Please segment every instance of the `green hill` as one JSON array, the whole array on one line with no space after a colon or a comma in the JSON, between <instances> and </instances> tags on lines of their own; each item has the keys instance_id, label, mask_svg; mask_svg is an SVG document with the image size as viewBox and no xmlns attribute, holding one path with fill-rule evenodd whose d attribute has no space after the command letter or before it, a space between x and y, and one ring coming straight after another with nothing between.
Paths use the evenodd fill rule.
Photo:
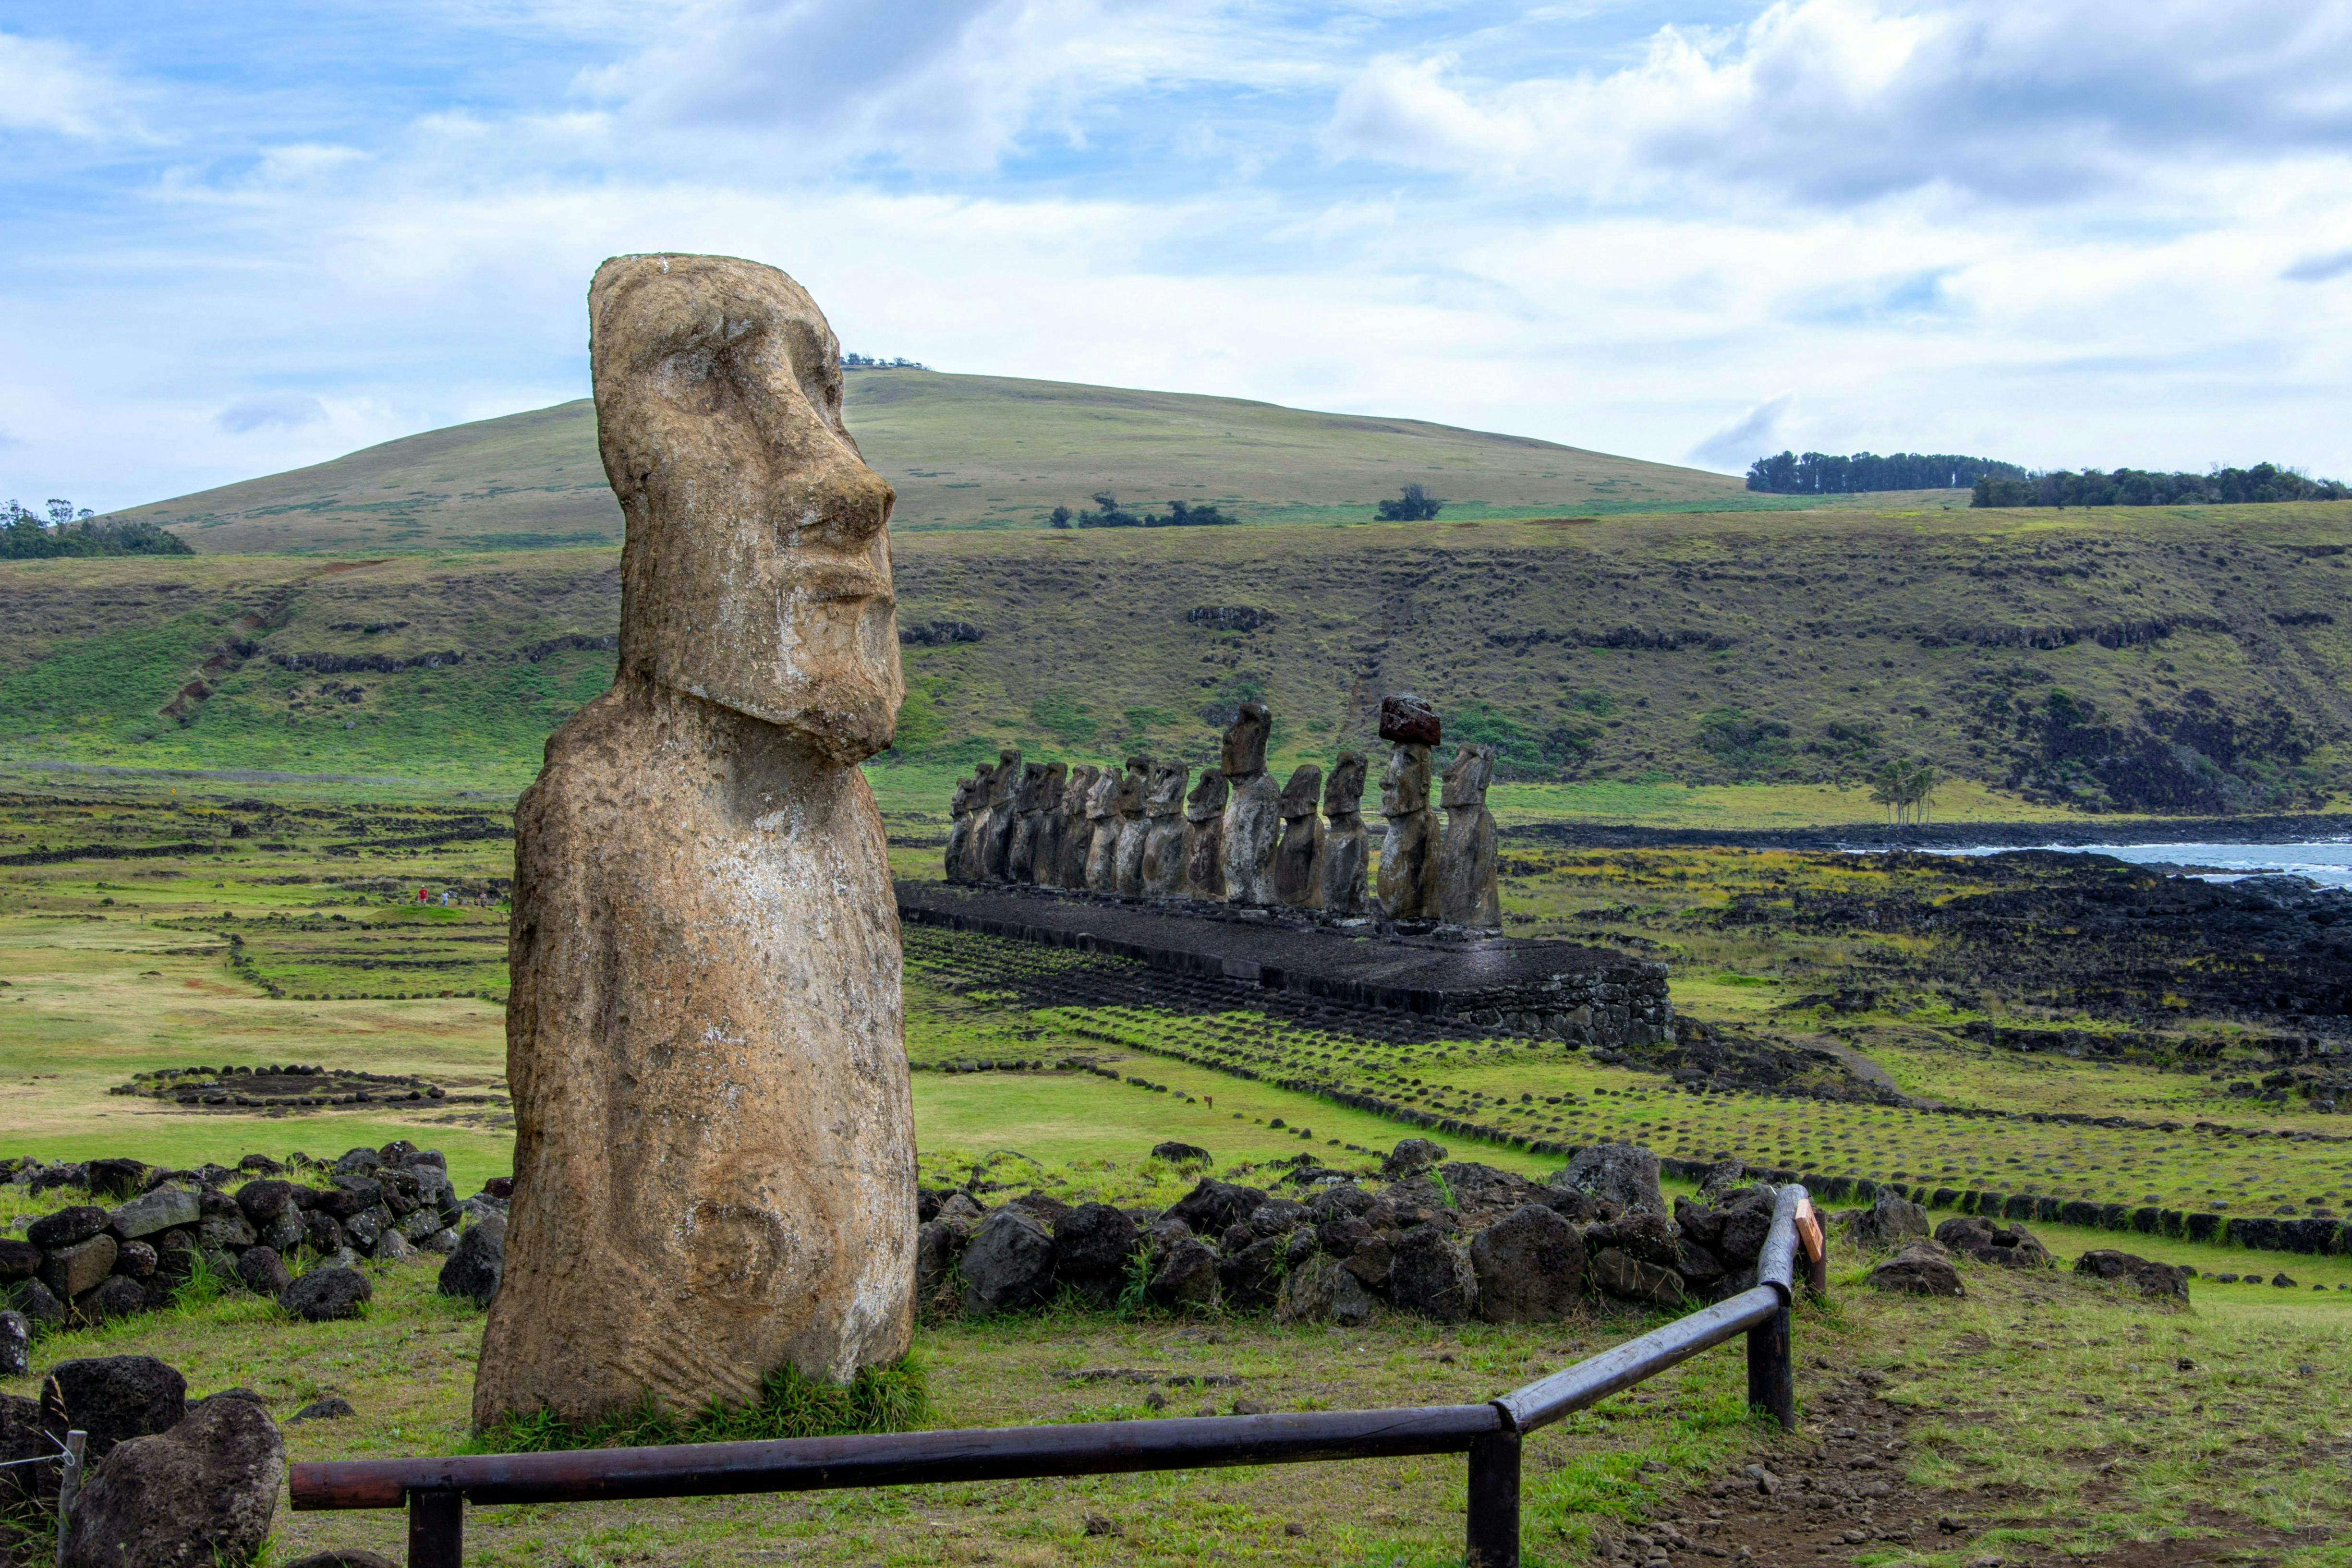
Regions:
<instances>
[{"instance_id":1,"label":"green hill","mask_svg":"<svg viewBox=\"0 0 2352 1568\"><path fill-rule=\"evenodd\" d=\"M1056 504L1083 508L1103 489L1133 503L1211 502L1249 522L1369 519L1376 501L1415 481L1448 502L1451 517L1801 505L1790 497L1750 497L1738 478L1529 440L1418 422L1313 413L1242 400L912 371L859 371L847 377L846 419L868 461L898 488L898 531L1039 526ZM597 456L592 403L583 401L399 439L324 464L131 509L122 514L183 531L202 552L545 548L617 542L622 523Z\"/></svg>"}]
</instances>

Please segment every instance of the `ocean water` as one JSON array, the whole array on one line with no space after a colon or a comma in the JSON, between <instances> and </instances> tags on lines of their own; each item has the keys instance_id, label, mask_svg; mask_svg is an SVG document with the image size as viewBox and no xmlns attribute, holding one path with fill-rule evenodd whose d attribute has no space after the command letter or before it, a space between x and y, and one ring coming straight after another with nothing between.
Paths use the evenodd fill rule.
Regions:
<instances>
[{"instance_id":1,"label":"ocean water","mask_svg":"<svg viewBox=\"0 0 2352 1568\"><path fill-rule=\"evenodd\" d=\"M2229 881L2251 875L2276 873L2300 874L2326 886L2352 888L2352 838L2284 843L2147 842L2037 846L2052 852L2105 854L2134 863L2200 867L2195 873L2208 880ZM1932 852L1973 855L1992 854L2021 846L1979 846Z\"/></svg>"}]
</instances>

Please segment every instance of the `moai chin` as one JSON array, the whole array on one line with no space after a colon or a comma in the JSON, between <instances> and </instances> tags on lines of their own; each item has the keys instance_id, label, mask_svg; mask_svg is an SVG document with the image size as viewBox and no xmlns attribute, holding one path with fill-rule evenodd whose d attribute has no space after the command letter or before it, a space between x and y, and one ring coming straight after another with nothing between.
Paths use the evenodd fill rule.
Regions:
<instances>
[{"instance_id":1,"label":"moai chin","mask_svg":"<svg viewBox=\"0 0 2352 1568\"><path fill-rule=\"evenodd\" d=\"M1181 762L1168 761L1158 764L1152 771L1145 800L1147 832L1142 853L1141 888L1144 895L1155 898L1176 897L1182 888L1186 842L1184 800L1190 768Z\"/></svg>"},{"instance_id":2,"label":"moai chin","mask_svg":"<svg viewBox=\"0 0 2352 1568\"><path fill-rule=\"evenodd\" d=\"M1080 765L1072 770L1062 797L1062 835L1054 883L1065 889L1082 890L1087 886L1086 870L1095 826L1087 812L1092 792L1099 778L1099 769L1091 765Z\"/></svg>"},{"instance_id":3,"label":"moai chin","mask_svg":"<svg viewBox=\"0 0 2352 1568\"><path fill-rule=\"evenodd\" d=\"M1360 810L1367 775L1366 758L1355 751L1342 751L1325 784L1323 802L1327 821L1318 874L1320 904L1327 915L1355 918L1365 914L1368 901L1369 840Z\"/></svg>"},{"instance_id":4,"label":"moai chin","mask_svg":"<svg viewBox=\"0 0 2352 1568\"><path fill-rule=\"evenodd\" d=\"M607 261L590 288L592 363L602 457L626 520L618 668L614 685L550 738L544 769L519 803L507 1040L517 1145L503 1284L488 1314L474 1390L476 1426L544 1410L573 1422L649 1403L683 1414L757 1399L763 1378L785 1364L832 1381L904 1355L910 1339L916 1228L915 1147L901 1012L899 934L881 822L858 763L888 744L902 695L887 527L894 493L864 462L842 423L838 343L809 295L783 273L739 259L641 255Z\"/></svg>"},{"instance_id":5,"label":"moai chin","mask_svg":"<svg viewBox=\"0 0 2352 1568\"><path fill-rule=\"evenodd\" d=\"M1024 764L1023 774L1014 796L1015 819L1006 859L1006 880L1018 883L1033 883L1034 857L1042 810L1045 766L1034 762Z\"/></svg>"},{"instance_id":6,"label":"moai chin","mask_svg":"<svg viewBox=\"0 0 2352 1568\"><path fill-rule=\"evenodd\" d=\"M1435 919L1435 881L1438 839L1428 800L1432 769L1430 747L1421 743L1401 743L1395 747L1383 776L1381 809L1386 823L1378 877L1379 898L1383 915L1390 920Z\"/></svg>"},{"instance_id":7,"label":"moai chin","mask_svg":"<svg viewBox=\"0 0 2352 1568\"><path fill-rule=\"evenodd\" d=\"M1037 790L1038 809L1026 882L1038 885L1055 885L1061 852L1061 841L1066 823L1063 802L1067 770L1066 765L1056 761L1045 767Z\"/></svg>"},{"instance_id":8,"label":"moai chin","mask_svg":"<svg viewBox=\"0 0 2352 1568\"><path fill-rule=\"evenodd\" d=\"M1465 744L1443 776L1442 804L1448 815L1438 854L1439 919L1450 924L1482 928L1500 928L1498 833L1485 800L1496 759L1493 747Z\"/></svg>"},{"instance_id":9,"label":"moai chin","mask_svg":"<svg viewBox=\"0 0 2352 1568\"><path fill-rule=\"evenodd\" d=\"M1276 901L1287 907L1315 907L1320 904L1319 862L1324 848L1324 830L1318 810L1323 779L1321 768L1308 763L1295 769L1280 795L1278 808L1282 821L1281 836L1273 859L1272 880Z\"/></svg>"},{"instance_id":10,"label":"moai chin","mask_svg":"<svg viewBox=\"0 0 2352 1568\"><path fill-rule=\"evenodd\" d=\"M1265 906L1274 901L1270 867L1280 825L1279 792L1265 770L1265 754L1270 732L1270 713L1263 704L1250 702L1241 705L1239 716L1223 735L1223 770L1232 791L1223 811L1221 850L1226 903L1247 906Z\"/></svg>"},{"instance_id":11,"label":"moai chin","mask_svg":"<svg viewBox=\"0 0 2352 1568\"><path fill-rule=\"evenodd\" d=\"M980 863L977 879L991 882L1004 882L1009 877L1011 844L1018 825L1018 791L1025 775L1020 751L1007 747L1002 751L992 780L986 829L978 834Z\"/></svg>"},{"instance_id":12,"label":"moai chin","mask_svg":"<svg viewBox=\"0 0 2352 1568\"><path fill-rule=\"evenodd\" d=\"M1149 833L1146 806L1153 761L1148 755L1129 758L1118 796L1118 836L1114 862L1114 891L1131 897L1142 895L1143 859Z\"/></svg>"},{"instance_id":13,"label":"moai chin","mask_svg":"<svg viewBox=\"0 0 2352 1568\"><path fill-rule=\"evenodd\" d=\"M995 782L996 764L983 762L977 765L971 779L968 830L961 843L955 880L972 883L983 879L985 862L984 849L993 815L992 800Z\"/></svg>"},{"instance_id":14,"label":"moai chin","mask_svg":"<svg viewBox=\"0 0 2352 1568\"><path fill-rule=\"evenodd\" d=\"M1118 804L1125 775L1117 768L1102 768L1087 800L1087 813L1093 831L1085 866L1084 885L1087 890L1100 894L1116 893L1116 862L1121 827Z\"/></svg>"},{"instance_id":15,"label":"moai chin","mask_svg":"<svg viewBox=\"0 0 2352 1568\"><path fill-rule=\"evenodd\" d=\"M1183 897L1211 902L1223 900L1223 893L1222 853L1223 815L1230 792L1222 769L1206 768L1186 800L1185 811L1184 869L1181 891Z\"/></svg>"},{"instance_id":16,"label":"moai chin","mask_svg":"<svg viewBox=\"0 0 2352 1568\"><path fill-rule=\"evenodd\" d=\"M951 798L950 810L951 823L943 859L945 879L950 883L963 880L963 864L970 840L976 791L973 779L967 778L956 781Z\"/></svg>"}]
</instances>

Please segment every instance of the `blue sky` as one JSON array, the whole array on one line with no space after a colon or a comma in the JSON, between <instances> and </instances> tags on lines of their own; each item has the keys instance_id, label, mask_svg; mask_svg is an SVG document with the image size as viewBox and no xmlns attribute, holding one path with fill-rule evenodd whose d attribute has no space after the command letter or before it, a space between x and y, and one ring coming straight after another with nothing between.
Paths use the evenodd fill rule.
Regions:
<instances>
[{"instance_id":1,"label":"blue sky","mask_svg":"<svg viewBox=\"0 0 2352 1568\"><path fill-rule=\"evenodd\" d=\"M0 380L0 496L118 507L320 459L395 435L583 394L585 282L603 256L654 248L734 252L780 265L812 288L847 347L958 370L1232 394L1320 408L1423 417L1733 471L1767 448L1952 450L2046 465L2283 462L2352 477L2352 8L2341 1L1828 0L1547 5L1073 0L339 0L0 4L0 193L13 219L0 309L13 373Z\"/></svg>"}]
</instances>

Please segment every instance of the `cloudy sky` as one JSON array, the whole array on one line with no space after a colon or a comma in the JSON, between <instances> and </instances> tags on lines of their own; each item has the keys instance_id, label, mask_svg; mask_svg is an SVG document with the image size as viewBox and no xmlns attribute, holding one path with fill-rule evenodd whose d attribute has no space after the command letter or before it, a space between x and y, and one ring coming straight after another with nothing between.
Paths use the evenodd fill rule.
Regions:
<instances>
[{"instance_id":1,"label":"cloudy sky","mask_svg":"<svg viewBox=\"0 0 2352 1568\"><path fill-rule=\"evenodd\" d=\"M584 394L584 285L604 255L656 248L731 252L779 264L813 289L848 348L959 370L1231 394L1327 409L1417 416L1736 471L1762 450L1952 450L2045 465L2191 466L2271 459L2352 477L2352 6L2344 0L1597 0L1560 5L1252 0L115 0L89 6L0 0L0 190L13 221L0 295L0 496L117 507L316 460L392 436Z\"/></svg>"}]
</instances>

